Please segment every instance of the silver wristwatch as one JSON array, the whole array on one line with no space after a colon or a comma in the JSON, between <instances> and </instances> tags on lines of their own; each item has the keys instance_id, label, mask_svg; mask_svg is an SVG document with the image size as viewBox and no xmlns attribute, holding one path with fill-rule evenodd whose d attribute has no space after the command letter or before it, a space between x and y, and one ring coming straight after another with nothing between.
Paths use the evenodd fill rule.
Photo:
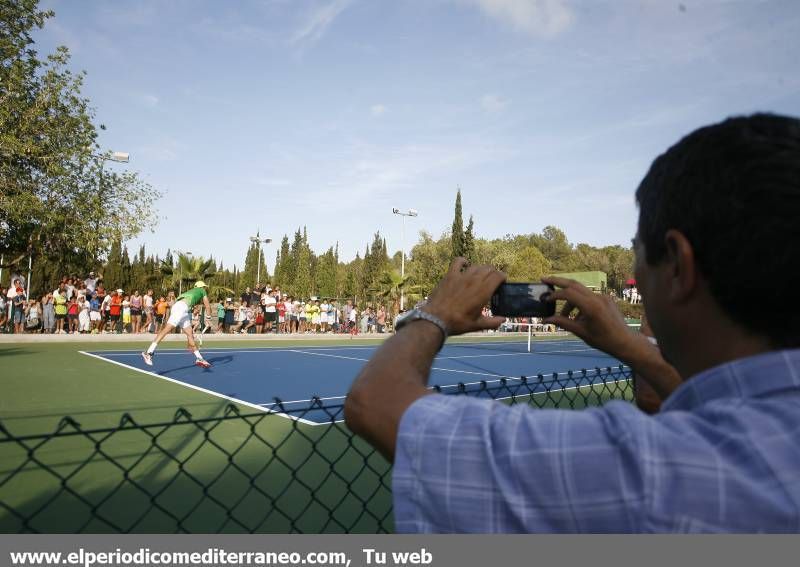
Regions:
<instances>
[{"instance_id":1,"label":"silver wristwatch","mask_svg":"<svg viewBox=\"0 0 800 567\"><path fill-rule=\"evenodd\" d=\"M399 319L396 324L395 330L399 330L404 326L413 321L424 320L434 324L439 328L443 336L442 343L443 345L448 336L448 329L444 322L439 318L421 309L415 308L410 311Z\"/></svg>"}]
</instances>

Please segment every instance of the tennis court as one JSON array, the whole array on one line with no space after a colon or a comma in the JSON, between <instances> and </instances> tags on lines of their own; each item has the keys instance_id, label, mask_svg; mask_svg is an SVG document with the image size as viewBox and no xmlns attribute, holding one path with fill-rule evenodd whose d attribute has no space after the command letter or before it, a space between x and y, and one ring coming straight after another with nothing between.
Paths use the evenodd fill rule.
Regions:
<instances>
[{"instance_id":1,"label":"tennis court","mask_svg":"<svg viewBox=\"0 0 800 567\"><path fill-rule=\"evenodd\" d=\"M194 366L192 355L172 342L158 351L153 368L145 366L139 354L143 343L41 343L0 345L4 395L0 401L0 532L146 532L380 533L393 531L390 464L342 423L344 394L381 341L358 338L330 341L304 340L207 342L203 350L214 366L207 370ZM442 393L483 397L539 408L579 409L613 400L630 400L629 370L579 341L566 338L535 340L529 353L525 334L497 334L451 339L435 359L430 383Z\"/></svg>"},{"instance_id":2,"label":"tennis court","mask_svg":"<svg viewBox=\"0 0 800 567\"><path fill-rule=\"evenodd\" d=\"M184 349L159 349L152 367L145 365L138 351L115 350L83 352L87 356L136 370L153 378L166 380L256 409L273 408L277 402L289 409L305 406L314 398L326 402L343 399L353 379L376 350L377 345L292 348L204 348L204 355L214 366L208 370L196 367L192 356ZM534 392L546 392L554 381L565 380L570 371L618 366L618 361L574 339L538 342L529 353L524 339L487 338L446 344L433 363L430 384L447 394L458 389L470 391L497 383L502 379L512 382L521 378L543 375L543 380L532 386ZM330 423L331 419L327 412L313 410L297 418L308 424L319 425ZM589 383L589 378L577 379L567 388L576 388Z\"/></svg>"}]
</instances>

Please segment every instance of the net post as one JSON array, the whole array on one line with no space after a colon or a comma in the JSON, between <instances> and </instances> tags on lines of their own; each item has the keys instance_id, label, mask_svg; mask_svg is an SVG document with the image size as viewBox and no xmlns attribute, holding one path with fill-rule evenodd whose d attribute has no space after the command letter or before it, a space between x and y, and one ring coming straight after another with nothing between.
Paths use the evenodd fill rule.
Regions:
<instances>
[{"instance_id":1,"label":"net post","mask_svg":"<svg viewBox=\"0 0 800 567\"><path fill-rule=\"evenodd\" d=\"M532 324L528 324L528 328L527 347L527 352L531 352L532 335L532 331L533 325Z\"/></svg>"}]
</instances>

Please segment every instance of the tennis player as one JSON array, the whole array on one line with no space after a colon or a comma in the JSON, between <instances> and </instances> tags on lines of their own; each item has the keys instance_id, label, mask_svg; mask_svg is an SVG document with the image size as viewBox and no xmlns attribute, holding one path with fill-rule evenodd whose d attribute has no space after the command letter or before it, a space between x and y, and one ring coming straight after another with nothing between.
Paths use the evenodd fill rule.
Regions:
<instances>
[{"instance_id":1,"label":"tennis player","mask_svg":"<svg viewBox=\"0 0 800 567\"><path fill-rule=\"evenodd\" d=\"M198 281L193 288L189 289L178 297L170 312L170 316L149 347L142 355L145 363L149 366L153 365L153 356L158 345L164 338L176 328L180 327L186 335L189 350L193 353L196 359L195 365L205 368L210 368L211 364L203 358L195 342L192 327L192 313L194 306L202 303L206 317L210 312L210 307L206 289L207 285L202 281Z\"/></svg>"}]
</instances>

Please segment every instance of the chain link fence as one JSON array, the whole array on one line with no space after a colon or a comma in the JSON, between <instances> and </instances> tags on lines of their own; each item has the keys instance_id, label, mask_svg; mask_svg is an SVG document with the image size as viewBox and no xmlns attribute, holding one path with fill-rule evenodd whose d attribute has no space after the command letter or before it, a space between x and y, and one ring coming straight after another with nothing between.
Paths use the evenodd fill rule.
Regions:
<instances>
[{"instance_id":1,"label":"chain link fence","mask_svg":"<svg viewBox=\"0 0 800 567\"><path fill-rule=\"evenodd\" d=\"M343 400L314 399L300 409L288 409L279 399L262 413L245 413L232 404L217 417L197 418L184 409L178 409L173 419L162 423L140 423L131 415L125 413L115 427L87 429L71 417L63 417L53 433L17 436L0 421L0 532L87 533L253 533L392 533L391 466L364 441L350 433L343 422ZM602 404L611 399L632 400L631 369L618 367L460 384L435 389L446 395L468 395L539 408L578 409Z\"/></svg>"}]
</instances>

